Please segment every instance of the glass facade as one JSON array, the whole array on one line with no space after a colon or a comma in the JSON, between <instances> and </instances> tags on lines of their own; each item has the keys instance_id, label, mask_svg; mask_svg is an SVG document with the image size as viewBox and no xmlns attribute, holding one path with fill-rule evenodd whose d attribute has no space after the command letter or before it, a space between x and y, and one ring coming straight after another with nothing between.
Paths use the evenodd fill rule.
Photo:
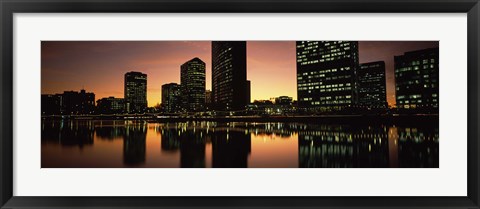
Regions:
<instances>
[{"instance_id":1,"label":"glass facade","mask_svg":"<svg viewBox=\"0 0 480 209\"><path fill-rule=\"evenodd\" d=\"M181 89L183 105L183 110L190 112L203 111L205 107L205 63L198 58L195 58L181 65Z\"/></svg>"},{"instance_id":2,"label":"glass facade","mask_svg":"<svg viewBox=\"0 0 480 209\"><path fill-rule=\"evenodd\" d=\"M357 101L357 91L356 73L358 66L358 42L350 41L296 41L296 47L297 69L297 85L298 107L304 110L315 111L331 111L340 110L355 105Z\"/></svg>"},{"instance_id":3,"label":"glass facade","mask_svg":"<svg viewBox=\"0 0 480 209\"><path fill-rule=\"evenodd\" d=\"M365 63L361 64L358 73L359 88L358 92L359 96L359 106L365 108L387 108L386 92L385 61L380 61L376 62Z\"/></svg>"},{"instance_id":4,"label":"glass facade","mask_svg":"<svg viewBox=\"0 0 480 209\"><path fill-rule=\"evenodd\" d=\"M132 72L125 73L124 93L126 113L145 113L147 108L147 75L140 72Z\"/></svg>"},{"instance_id":5,"label":"glass facade","mask_svg":"<svg viewBox=\"0 0 480 209\"><path fill-rule=\"evenodd\" d=\"M403 55L394 57L395 63L395 77L396 99L396 106L400 109L430 109L438 111L439 99L439 48L429 48L429 49L407 52Z\"/></svg>"},{"instance_id":6,"label":"glass facade","mask_svg":"<svg viewBox=\"0 0 480 209\"><path fill-rule=\"evenodd\" d=\"M213 105L216 110L243 110L249 102L249 93L250 95L249 82L247 81L246 64L246 41L212 41L212 99Z\"/></svg>"}]
</instances>

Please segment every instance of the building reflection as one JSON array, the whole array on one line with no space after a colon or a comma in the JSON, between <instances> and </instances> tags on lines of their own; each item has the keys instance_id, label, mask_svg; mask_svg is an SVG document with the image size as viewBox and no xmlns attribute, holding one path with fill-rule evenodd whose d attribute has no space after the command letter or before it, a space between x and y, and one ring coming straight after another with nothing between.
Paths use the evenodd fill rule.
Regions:
<instances>
[{"instance_id":1,"label":"building reflection","mask_svg":"<svg viewBox=\"0 0 480 209\"><path fill-rule=\"evenodd\" d=\"M426 127L419 127L417 128L398 128L399 139L398 140L398 149L399 167L413 167L417 168L432 167L439 167L439 157L438 128Z\"/></svg>"},{"instance_id":2,"label":"building reflection","mask_svg":"<svg viewBox=\"0 0 480 209\"><path fill-rule=\"evenodd\" d=\"M180 142L177 136L175 135L179 130L171 128L165 128L161 130L161 150L164 151L170 151L174 152L179 150L180 146Z\"/></svg>"},{"instance_id":3,"label":"building reflection","mask_svg":"<svg viewBox=\"0 0 480 209\"><path fill-rule=\"evenodd\" d=\"M389 164L390 166L388 167L398 167L398 138L399 140L398 132L398 128L396 127L390 127L388 131L388 140Z\"/></svg>"},{"instance_id":4,"label":"building reflection","mask_svg":"<svg viewBox=\"0 0 480 209\"><path fill-rule=\"evenodd\" d=\"M299 131L299 166L305 168L313 167L320 168L348 168L405 167L438 167L438 129L426 127L420 128L403 128L380 126L375 128L370 126L351 126L347 125L339 126L322 126L310 125L305 131Z\"/></svg>"},{"instance_id":5,"label":"building reflection","mask_svg":"<svg viewBox=\"0 0 480 209\"><path fill-rule=\"evenodd\" d=\"M95 136L103 140L110 140L123 139L123 137L126 133L125 122L121 121L99 121L95 126Z\"/></svg>"},{"instance_id":6,"label":"building reflection","mask_svg":"<svg viewBox=\"0 0 480 209\"><path fill-rule=\"evenodd\" d=\"M123 140L123 167L140 167L149 166L145 163L147 156L146 149L147 132L152 131L161 135L160 145L161 159L153 159L149 162L159 162L173 158L179 158L178 167L189 168L202 168L206 167L225 168L245 168L251 166L255 167L255 161L248 161L253 157L261 155L265 150L254 148L263 142L252 140L256 136L264 136L273 140L297 140L298 135L298 146L284 154L288 156L298 156L299 167L306 168L422 168L432 168L439 167L439 134L438 124L417 124L413 127L380 124L370 125L355 124L327 125L307 123L274 123L232 122L226 123L212 122L157 123L149 125L146 121L103 121L81 120L42 120L41 128L42 146L79 147L80 151L88 145L92 151L98 147L99 156L104 156L105 147L98 141L97 147L93 146L96 140ZM166 155L170 153L177 153L178 155ZM68 162L72 165L78 162Z\"/></svg>"},{"instance_id":7,"label":"building reflection","mask_svg":"<svg viewBox=\"0 0 480 209\"><path fill-rule=\"evenodd\" d=\"M228 129L226 130L218 131L212 134L212 144L213 142L212 151L212 167L217 168L248 168L248 156L251 151L251 134L239 131L231 131Z\"/></svg>"},{"instance_id":8,"label":"building reflection","mask_svg":"<svg viewBox=\"0 0 480 209\"><path fill-rule=\"evenodd\" d=\"M93 145L94 141L94 125L92 121L78 121L56 120L43 120L42 123L41 139L42 144L47 143L59 144L63 146L76 146L80 148L87 146Z\"/></svg>"},{"instance_id":9,"label":"building reflection","mask_svg":"<svg viewBox=\"0 0 480 209\"><path fill-rule=\"evenodd\" d=\"M192 122L188 123L183 123L167 124L160 127L161 137L161 147L162 151L172 151L170 152L180 151L180 167L191 168L206 167L205 157L206 147L206 143L212 143L212 167L230 168L247 167L248 156L251 150L251 134L243 127L229 127L225 124L218 125L217 123L209 122Z\"/></svg>"},{"instance_id":10,"label":"building reflection","mask_svg":"<svg viewBox=\"0 0 480 209\"><path fill-rule=\"evenodd\" d=\"M147 125L143 123L134 123L125 125L125 132L123 140L123 161L126 166L137 166L142 164L145 162L146 152L146 137Z\"/></svg>"},{"instance_id":11,"label":"building reflection","mask_svg":"<svg viewBox=\"0 0 480 209\"><path fill-rule=\"evenodd\" d=\"M168 124L168 123L160 127L161 135L161 151L173 152L180 151L180 167L185 168L204 168L206 165L205 161L206 137L205 130L197 129L193 126L188 123L180 123Z\"/></svg>"},{"instance_id":12,"label":"building reflection","mask_svg":"<svg viewBox=\"0 0 480 209\"><path fill-rule=\"evenodd\" d=\"M202 136L202 131L197 132L193 131L186 131L181 133L179 137L180 143L180 163L182 168L201 168L205 167L205 140Z\"/></svg>"}]
</instances>

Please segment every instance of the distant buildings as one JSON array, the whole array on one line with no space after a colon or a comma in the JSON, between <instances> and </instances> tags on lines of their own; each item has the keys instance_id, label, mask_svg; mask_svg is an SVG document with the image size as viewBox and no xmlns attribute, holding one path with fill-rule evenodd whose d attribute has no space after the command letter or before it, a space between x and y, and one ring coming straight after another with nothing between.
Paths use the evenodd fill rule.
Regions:
<instances>
[{"instance_id":1,"label":"distant buildings","mask_svg":"<svg viewBox=\"0 0 480 209\"><path fill-rule=\"evenodd\" d=\"M203 111L205 107L205 63L198 58L194 58L181 65L181 83L180 81L181 88L183 107L187 112L194 112Z\"/></svg>"},{"instance_id":2,"label":"distant buildings","mask_svg":"<svg viewBox=\"0 0 480 209\"><path fill-rule=\"evenodd\" d=\"M293 103L293 99L292 97L284 96L279 96L281 97L276 97L271 100L256 100L252 103L248 105L247 106L247 110L248 114L261 115L286 115L296 113L296 108L294 104ZM273 100L274 102L271 101Z\"/></svg>"},{"instance_id":3,"label":"distant buildings","mask_svg":"<svg viewBox=\"0 0 480 209\"><path fill-rule=\"evenodd\" d=\"M147 106L147 75L140 72L132 72L125 73L124 85L124 89L125 107L127 113L142 113L146 112Z\"/></svg>"},{"instance_id":4,"label":"distant buildings","mask_svg":"<svg viewBox=\"0 0 480 209\"><path fill-rule=\"evenodd\" d=\"M164 110L164 112L169 113L176 113L180 111L182 103L181 102L181 88L179 84L175 83L168 83L170 84L166 84L162 85L162 106Z\"/></svg>"},{"instance_id":5,"label":"distant buildings","mask_svg":"<svg viewBox=\"0 0 480 209\"><path fill-rule=\"evenodd\" d=\"M247 79L246 45L246 41L212 41L212 99L213 105L216 110L243 110L249 102L249 91Z\"/></svg>"},{"instance_id":6,"label":"distant buildings","mask_svg":"<svg viewBox=\"0 0 480 209\"><path fill-rule=\"evenodd\" d=\"M401 110L412 109L430 109L438 111L439 103L439 48L429 48L429 49L407 52L403 55L394 57L395 63L395 77L396 99L397 108Z\"/></svg>"},{"instance_id":7,"label":"distant buildings","mask_svg":"<svg viewBox=\"0 0 480 209\"><path fill-rule=\"evenodd\" d=\"M65 91L62 96L61 99L62 112L68 114L90 114L94 112L95 104L95 95L94 93L86 92L83 88L80 92L72 91Z\"/></svg>"},{"instance_id":8,"label":"distant buildings","mask_svg":"<svg viewBox=\"0 0 480 209\"><path fill-rule=\"evenodd\" d=\"M47 94L43 94L41 98L42 107L41 107L43 115L52 115L56 114L69 115L74 115L93 114L95 109L95 93L86 92L83 88L80 92L74 91L64 91L63 94L57 94L53 95Z\"/></svg>"},{"instance_id":9,"label":"distant buildings","mask_svg":"<svg viewBox=\"0 0 480 209\"><path fill-rule=\"evenodd\" d=\"M350 41L296 41L297 72L297 87L298 105L302 110L318 112L333 111L342 110L357 103L356 80L356 74L359 63L358 58L358 42Z\"/></svg>"},{"instance_id":10,"label":"distant buildings","mask_svg":"<svg viewBox=\"0 0 480 209\"><path fill-rule=\"evenodd\" d=\"M358 78L359 87L358 94L358 98L359 106L365 108L387 108L386 92L385 61L379 61L377 62L373 62L360 64L360 67L357 74Z\"/></svg>"},{"instance_id":11,"label":"distant buildings","mask_svg":"<svg viewBox=\"0 0 480 209\"><path fill-rule=\"evenodd\" d=\"M123 98L107 97L108 98L104 98L97 100L97 113L104 114L116 114L123 113L125 110L125 101Z\"/></svg>"},{"instance_id":12,"label":"distant buildings","mask_svg":"<svg viewBox=\"0 0 480 209\"><path fill-rule=\"evenodd\" d=\"M279 96L281 97L277 97L273 100L275 100L275 104L280 105L292 105L293 99L292 97L284 96Z\"/></svg>"},{"instance_id":13,"label":"distant buildings","mask_svg":"<svg viewBox=\"0 0 480 209\"><path fill-rule=\"evenodd\" d=\"M212 94L211 90L206 90L205 93L205 106L207 110L211 110L212 108Z\"/></svg>"}]
</instances>

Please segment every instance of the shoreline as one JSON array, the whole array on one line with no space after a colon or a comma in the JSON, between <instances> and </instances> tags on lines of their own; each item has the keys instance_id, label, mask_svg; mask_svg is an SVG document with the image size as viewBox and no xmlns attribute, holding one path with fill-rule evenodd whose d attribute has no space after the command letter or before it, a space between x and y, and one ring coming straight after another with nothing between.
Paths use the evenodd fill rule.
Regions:
<instances>
[{"instance_id":1,"label":"shoreline","mask_svg":"<svg viewBox=\"0 0 480 209\"><path fill-rule=\"evenodd\" d=\"M223 122L293 122L316 123L322 123L326 122L331 123L411 123L409 122L416 123L422 122L429 123L436 123L438 126L439 120L439 114L430 114L428 115L332 115L310 116L270 116L266 117L260 116L233 116L211 117L172 117L148 115L101 115L67 116L41 116L42 120L119 120L132 121L163 122L187 122L200 121Z\"/></svg>"}]
</instances>

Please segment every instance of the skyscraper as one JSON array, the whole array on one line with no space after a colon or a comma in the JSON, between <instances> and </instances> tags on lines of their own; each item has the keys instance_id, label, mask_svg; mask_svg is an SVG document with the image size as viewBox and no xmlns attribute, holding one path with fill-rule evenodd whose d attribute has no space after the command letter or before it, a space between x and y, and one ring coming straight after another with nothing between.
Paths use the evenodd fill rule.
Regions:
<instances>
[{"instance_id":1,"label":"skyscraper","mask_svg":"<svg viewBox=\"0 0 480 209\"><path fill-rule=\"evenodd\" d=\"M185 110L191 112L200 111L204 110L205 106L205 63L201 60L196 57L181 65L181 89L183 106Z\"/></svg>"},{"instance_id":2,"label":"skyscraper","mask_svg":"<svg viewBox=\"0 0 480 209\"><path fill-rule=\"evenodd\" d=\"M162 85L162 108L163 106L165 112L170 113L176 113L180 111L181 107L181 89L179 84L175 83L168 83L170 84L166 84Z\"/></svg>"},{"instance_id":3,"label":"skyscraper","mask_svg":"<svg viewBox=\"0 0 480 209\"><path fill-rule=\"evenodd\" d=\"M212 41L212 100L215 110L243 110L248 103L247 99L249 93L246 70L247 66L246 57L246 41Z\"/></svg>"},{"instance_id":4,"label":"skyscraper","mask_svg":"<svg viewBox=\"0 0 480 209\"><path fill-rule=\"evenodd\" d=\"M246 95L246 103L247 105L251 103L251 82L252 81L248 80L246 82L246 91L245 89Z\"/></svg>"},{"instance_id":5,"label":"skyscraper","mask_svg":"<svg viewBox=\"0 0 480 209\"><path fill-rule=\"evenodd\" d=\"M296 41L297 72L297 92L299 108L308 111L332 111L341 110L357 103L357 88L356 73L358 66L358 42L350 41Z\"/></svg>"},{"instance_id":6,"label":"skyscraper","mask_svg":"<svg viewBox=\"0 0 480 209\"><path fill-rule=\"evenodd\" d=\"M403 55L394 57L395 63L395 75L396 97L396 104L398 109L432 109L438 112L439 98L439 48L430 48L428 49L407 52Z\"/></svg>"},{"instance_id":7,"label":"skyscraper","mask_svg":"<svg viewBox=\"0 0 480 209\"><path fill-rule=\"evenodd\" d=\"M358 71L359 91L358 89L359 99L359 106L366 108L387 108L386 93L385 65L385 61L380 61L374 62L360 64L360 67Z\"/></svg>"},{"instance_id":8,"label":"skyscraper","mask_svg":"<svg viewBox=\"0 0 480 209\"><path fill-rule=\"evenodd\" d=\"M124 88L124 94L126 113L142 113L146 112L147 106L147 75L140 72L132 72L125 73Z\"/></svg>"}]
</instances>

